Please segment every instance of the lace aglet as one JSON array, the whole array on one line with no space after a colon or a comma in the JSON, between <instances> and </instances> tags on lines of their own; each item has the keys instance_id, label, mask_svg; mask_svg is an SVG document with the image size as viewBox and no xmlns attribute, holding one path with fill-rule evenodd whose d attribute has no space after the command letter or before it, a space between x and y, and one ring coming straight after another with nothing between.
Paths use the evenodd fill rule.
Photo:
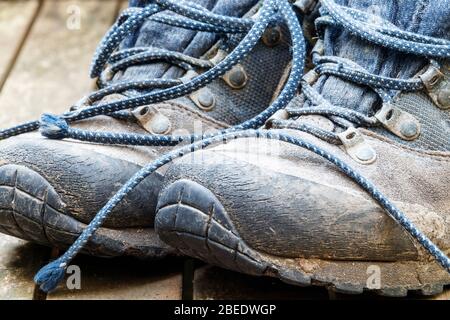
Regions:
<instances>
[{"instance_id":1,"label":"lace aglet","mask_svg":"<svg viewBox=\"0 0 450 320\"><path fill-rule=\"evenodd\" d=\"M41 290L48 293L56 289L58 285L62 280L64 278L66 269L66 265L61 263L58 259L41 268L39 272L35 275L34 280L37 285L39 285Z\"/></svg>"},{"instance_id":2,"label":"lace aglet","mask_svg":"<svg viewBox=\"0 0 450 320\"><path fill-rule=\"evenodd\" d=\"M53 139L62 139L66 137L68 132L69 127L67 123L64 119L59 116L48 114L43 114L41 117L39 130L43 136Z\"/></svg>"}]
</instances>

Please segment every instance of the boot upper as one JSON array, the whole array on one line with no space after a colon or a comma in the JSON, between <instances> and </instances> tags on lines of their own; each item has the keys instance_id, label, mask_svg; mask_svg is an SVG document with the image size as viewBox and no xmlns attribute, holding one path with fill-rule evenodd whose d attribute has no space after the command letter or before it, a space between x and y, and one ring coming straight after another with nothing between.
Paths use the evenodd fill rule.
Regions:
<instances>
[{"instance_id":1,"label":"boot upper","mask_svg":"<svg viewBox=\"0 0 450 320\"><path fill-rule=\"evenodd\" d=\"M448 191L450 180L449 110L435 97L448 95L449 74L448 63L441 61L436 82L427 84L426 76L434 69L427 58L395 51L364 41L344 28L326 26L322 33L323 41L322 54L339 58L345 63L350 60L371 74L388 78L423 79L425 84L421 91L394 90L388 103L381 100L379 95L369 88L335 75L311 73L305 77L304 90L309 86L322 96L310 94L311 100L300 93L286 108L267 122L273 133L282 132L308 141L338 157L371 182L400 208L410 220L442 249L448 252L450 243L448 234L450 207ZM251 247L272 255L294 258L312 257L325 259L383 261L424 259L424 251L412 237L380 207L378 203L357 184L330 162L304 149L286 143L261 139L238 139L182 159L174 164L167 173L165 184L181 179L191 179L211 190L224 206L241 238ZM382 5L377 1L347 1L345 7L365 12L376 25L377 17L389 22L404 30L439 38L448 37L448 23L440 18L449 10L444 1L438 1L434 4L387 2ZM341 120L335 111L355 110L377 126L364 126ZM323 111L302 115L303 109L315 108L331 110L328 116Z\"/></svg>"},{"instance_id":2,"label":"boot upper","mask_svg":"<svg viewBox=\"0 0 450 320\"><path fill-rule=\"evenodd\" d=\"M257 114L269 105L289 59L289 49L288 36L281 25L276 27L280 37L276 43L267 44L261 40L250 55L229 73L191 95L125 111L127 117L99 116L71 123L71 127L91 131L122 132L144 134L183 134L211 132L239 123ZM56 190L65 204L66 214L84 223L89 223L95 214L124 183L141 167L168 151L168 147L114 146L85 143L69 140L60 141L44 138L38 133L27 133L0 142L1 165L10 164L27 166L45 178ZM120 49L152 47L179 52L206 61L226 55L233 47L223 48L223 40L215 33L197 32L163 24L149 19L139 30L125 40ZM119 206L105 223L106 227L118 228L152 226L157 195L161 181L162 173L157 172L146 180L123 204ZM185 75L186 71L169 63L155 61L136 65L117 71L110 81L112 85L125 81L133 81L157 78L177 81ZM258 11L257 0L244 1L202 0L197 3L217 14L250 17ZM147 91L128 90L117 94L110 94L98 101L93 105L137 97ZM83 98L71 110L78 110L89 107L89 99ZM147 2L131 2L130 6L146 7ZM261 70L271 73L272 77L266 77ZM192 70L200 75L202 69Z\"/></svg>"}]
</instances>

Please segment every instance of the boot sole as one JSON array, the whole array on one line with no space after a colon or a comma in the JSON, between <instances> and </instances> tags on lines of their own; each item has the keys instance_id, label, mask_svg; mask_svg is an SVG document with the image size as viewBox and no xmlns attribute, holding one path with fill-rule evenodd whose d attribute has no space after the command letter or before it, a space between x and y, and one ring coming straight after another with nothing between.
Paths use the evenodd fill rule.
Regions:
<instances>
[{"instance_id":1,"label":"boot sole","mask_svg":"<svg viewBox=\"0 0 450 320\"><path fill-rule=\"evenodd\" d=\"M9 235L48 246L64 249L72 244L84 229L86 225L67 214L64 203L59 195L48 181L38 173L31 169L22 165L6 164L0 167L0 232ZM161 242L153 228L130 228L122 229L100 228L85 248L83 253L95 256L109 257L126 256L133 256L141 258L163 258L174 251Z\"/></svg>"},{"instance_id":2,"label":"boot sole","mask_svg":"<svg viewBox=\"0 0 450 320\"><path fill-rule=\"evenodd\" d=\"M426 295L434 295L442 292L445 285L450 284L450 278L446 271L434 262L412 261L385 262L381 261L345 261L314 259L294 259L269 255L250 248L241 238L220 200L208 189L196 182L183 179L172 183L161 192L158 203L155 227L161 240L178 249L183 253L200 259L211 264L251 275L275 277L286 283L302 286L324 286L336 292L350 294L360 294L366 291L373 291L383 296L404 297L410 292ZM373 280L378 273L380 281Z\"/></svg>"}]
</instances>

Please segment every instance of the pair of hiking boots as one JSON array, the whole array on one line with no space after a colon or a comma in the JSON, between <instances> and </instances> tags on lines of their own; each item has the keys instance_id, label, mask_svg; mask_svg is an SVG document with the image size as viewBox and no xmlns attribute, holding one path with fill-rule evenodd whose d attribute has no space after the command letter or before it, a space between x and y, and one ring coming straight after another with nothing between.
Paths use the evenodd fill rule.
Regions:
<instances>
[{"instance_id":1,"label":"pair of hiking boots","mask_svg":"<svg viewBox=\"0 0 450 320\"><path fill-rule=\"evenodd\" d=\"M128 256L158 258L181 253L229 269L254 275L275 277L296 285L324 285L341 292L352 293L374 290L384 295L405 296L411 289L428 295L438 293L449 283L450 219L450 44L448 40L450 8L447 1L424 2L370 1L301 1L273 0L260 1L200 0L193 3L164 0L132 1L100 44L90 74L98 79L99 90L84 98L62 116L44 115L42 119L2 131L0 147L0 232L68 251L39 272L35 279L45 292L56 288L72 258L80 252L102 257ZM303 75L306 48L305 37L310 37L312 23L318 36L315 46L308 52L310 71Z\"/></svg>"}]
</instances>

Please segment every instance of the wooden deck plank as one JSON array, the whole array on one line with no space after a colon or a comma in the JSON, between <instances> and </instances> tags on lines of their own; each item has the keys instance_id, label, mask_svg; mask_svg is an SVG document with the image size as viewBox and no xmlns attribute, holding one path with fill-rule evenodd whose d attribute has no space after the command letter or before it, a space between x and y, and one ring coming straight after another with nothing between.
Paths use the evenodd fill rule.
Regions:
<instances>
[{"instance_id":1,"label":"wooden deck plank","mask_svg":"<svg viewBox=\"0 0 450 320\"><path fill-rule=\"evenodd\" d=\"M125 9L128 8L128 0L120 0L120 12Z\"/></svg>"},{"instance_id":2,"label":"wooden deck plank","mask_svg":"<svg viewBox=\"0 0 450 320\"><path fill-rule=\"evenodd\" d=\"M43 247L29 243L15 238L0 234L0 300L17 299L32 300L34 289L33 277L42 264L42 262L48 253L48 248Z\"/></svg>"},{"instance_id":3,"label":"wooden deck plank","mask_svg":"<svg viewBox=\"0 0 450 320\"><path fill-rule=\"evenodd\" d=\"M181 299L181 288L182 278L181 274L182 266L182 261L178 259L170 259L162 261L140 261L132 259L106 259L87 257L82 257L77 259L74 263L80 267L81 273L81 290L69 290L66 286L62 286L54 293L50 294L47 298L52 300L59 299L65 300L66 299L99 299L104 300L113 299L136 300L164 300L166 299L177 300Z\"/></svg>"},{"instance_id":4,"label":"wooden deck plank","mask_svg":"<svg viewBox=\"0 0 450 320\"><path fill-rule=\"evenodd\" d=\"M429 298L429 300L450 300L450 287L447 287L442 293L435 296Z\"/></svg>"},{"instance_id":5,"label":"wooden deck plank","mask_svg":"<svg viewBox=\"0 0 450 320\"><path fill-rule=\"evenodd\" d=\"M46 0L32 29L0 94L0 127L6 127L15 123L36 118L44 111L58 113L66 111L69 105L91 90L92 81L88 77L88 68L92 54L98 41L111 23L118 7L125 9L127 2L123 0L80 0L76 1ZM145 262L126 259L100 259L83 257L74 261L82 270L82 290L69 290L64 285L56 292L49 295L47 299L180 299L182 282L181 276L182 262L175 260L155 262ZM194 272L194 299L328 299L328 294L324 288L301 288L288 285L274 279L248 276L205 265ZM34 245L11 237L0 235L0 299L32 299L34 286L31 279L48 253L46 248ZM32 17L37 7L37 0L22 2L0 2L0 46L2 50L0 57L0 80L16 54ZM75 6L81 10L81 29L71 29L67 27L70 11ZM450 300L450 289L432 299Z\"/></svg>"},{"instance_id":6,"label":"wooden deck plank","mask_svg":"<svg viewBox=\"0 0 450 320\"><path fill-rule=\"evenodd\" d=\"M0 46L1 50L0 59L0 91L11 69L15 59L21 47L32 24L38 9L38 0L23 1L5 2L0 2Z\"/></svg>"},{"instance_id":7,"label":"wooden deck plank","mask_svg":"<svg viewBox=\"0 0 450 320\"><path fill-rule=\"evenodd\" d=\"M328 293L325 288L313 287L303 288L286 284L273 278L261 277L254 277L225 270L217 267L208 266L204 266L197 269L194 276L194 300L222 299L226 300L241 299L254 299L259 300L268 299L281 300L279 299L292 300L305 300L328 299Z\"/></svg>"},{"instance_id":8,"label":"wooden deck plank","mask_svg":"<svg viewBox=\"0 0 450 320\"><path fill-rule=\"evenodd\" d=\"M114 20L118 4L117 0L106 1L98 0L80 0L74 1L52 0L46 0L17 59L16 63L0 94L0 127L6 127L24 121L36 119L44 112L60 113L68 110L71 105L92 89L92 81L88 76L90 61L98 42ZM80 21L79 28L77 26L77 12L79 12Z\"/></svg>"},{"instance_id":9,"label":"wooden deck plank","mask_svg":"<svg viewBox=\"0 0 450 320\"><path fill-rule=\"evenodd\" d=\"M127 6L125 1L112 0L108 1L96 0L65 1L47 0L44 4L37 19L9 77L0 96L0 123L3 128L20 121L29 120L37 117L44 111L57 113L65 111L69 105L91 90L92 82L88 77L88 69L92 54L99 40L114 19L119 9ZM182 263L170 265L170 262L149 263L116 259L107 260L84 257L78 260L82 271L82 290L71 291L63 286L58 291L48 296L47 299L181 299L181 275ZM13 298L32 299L34 286L32 279L34 274L43 263L44 258L49 252L48 248L38 247L42 252L38 255L28 251L28 259L33 259L33 263L23 262L17 257L17 252L25 251L32 245L20 240L1 235L0 257L3 262L0 269L0 299ZM80 30L67 28L67 20L74 5L78 7L81 14L81 26Z\"/></svg>"},{"instance_id":10,"label":"wooden deck plank","mask_svg":"<svg viewBox=\"0 0 450 320\"><path fill-rule=\"evenodd\" d=\"M237 273L211 266L204 266L199 268L195 271L194 278L193 294L195 300L203 300L218 299L231 300L235 299L278 300L329 300L411 300L409 299L418 300L426 299L433 300L450 300L450 287L440 294L435 296L428 297L417 294L411 294L404 298L391 298L380 296L375 293L367 292L363 294L355 295L342 294L333 292L321 287L301 287L285 284L275 279L260 277L253 277Z\"/></svg>"}]
</instances>

